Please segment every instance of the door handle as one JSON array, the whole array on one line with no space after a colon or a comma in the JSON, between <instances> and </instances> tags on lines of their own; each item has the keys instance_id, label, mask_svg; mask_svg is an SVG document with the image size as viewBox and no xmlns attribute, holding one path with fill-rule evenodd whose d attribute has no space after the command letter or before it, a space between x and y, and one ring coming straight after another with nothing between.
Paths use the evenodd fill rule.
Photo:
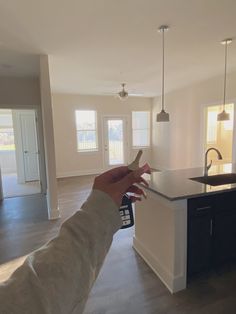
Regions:
<instances>
[{"instance_id":1,"label":"door handle","mask_svg":"<svg viewBox=\"0 0 236 314\"><path fill-rule=\"evenodd\" d=\"M211 218L210 223L210 236L212 236L213 228L213 223Z\"/></svg>"},{"instance_id":2,"label":"door handle","mask_svg":"<svg viewBox=\"0 0 236 314\"><path fill-rule=\"evenodd\" d=\"M29 152L26 150L24 150L25 155L27 153Z\"/></svg>"},{"instance_id":3,"label":"door handle","mask_svg":"<svg viewBox=\"0 0 236 314\"><path fill-rule=\"evenodd\" d=\"M205 207L200 207L195 210L199 211L206 210L206 209L210 209L212 207L210 206L203 206Z\"/></svg>"}]
</instances>

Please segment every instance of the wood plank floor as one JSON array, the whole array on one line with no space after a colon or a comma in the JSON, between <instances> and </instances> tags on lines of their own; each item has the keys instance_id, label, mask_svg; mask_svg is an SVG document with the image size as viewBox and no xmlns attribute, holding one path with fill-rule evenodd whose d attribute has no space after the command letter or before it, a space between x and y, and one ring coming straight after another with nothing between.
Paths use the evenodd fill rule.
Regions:
<instances>
[{"instance_id":1,"label":"wood plank floor","mask_svg":"<svg viewBox=\"0 0 236 314\"><path fill-rule=\"evenodd\" d=\"M132 314L183 314L187 313L200 314L236 314L236 270L229 267L223 271L205 275L194 280L189 284L188 289L172 296L162 283L132 248L133 229L127 230L121 230L115 235L112 247L107 257L101 272L92 290L84 314L119 314L123 313ZM55 235L63 221L74 213L88 196L93 180L92 176L60 179L58 183L59 193L59 202L62 215L62 219L57 221L47 221L47 213L45 209L45 199L37 196L4 200L0 208L0 280L4 279L23 261L26 254L39 247Z\"/></svg>"}]
</instances>

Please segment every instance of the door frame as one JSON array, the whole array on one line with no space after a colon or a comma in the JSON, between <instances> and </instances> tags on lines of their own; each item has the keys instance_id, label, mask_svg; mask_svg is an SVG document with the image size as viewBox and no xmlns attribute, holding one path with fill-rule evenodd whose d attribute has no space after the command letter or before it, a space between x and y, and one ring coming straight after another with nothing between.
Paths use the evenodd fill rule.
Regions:
<instances>
[{"instance_id":1,"label":"door frame","mask_svg":"<svg viewBox=\"0 0 236 314\"><path fill-rule=\"evenodd\" d=\"M43 134L43 123L42 118L41 107L32 105L33 106L28 106L8 105L2 105L1 104L0 109L19 110L33 110L35 111L36 121L36 130L38 143L39 157L38 155L39 161L39 166L40 180L41 190L40 194L45 194L46 196L47 190L46 169L45 156L45 152Z\"/></svg>"},{"instance_id":2,"label":"door frame","mask_svg":"<svg viewBox=\"0 0 236 314\"><path fill-rule=\"evenodd\" d=\"M124 151L125 161L124 165L128 163L128 161L130 158L130 138L129 133L130 119L129 115L125 114L110 114L108 115L102 115L101 118L102 139L102 147L103 163L103 167L104 171L114 168L116 166L108 166L106 163L105 143L105 137L106 139L105 132L105 119L113 118L114 119L120 119L124 120L124 139L126 134L126 144L124 144Z\"/></svg>"}]
</instances>

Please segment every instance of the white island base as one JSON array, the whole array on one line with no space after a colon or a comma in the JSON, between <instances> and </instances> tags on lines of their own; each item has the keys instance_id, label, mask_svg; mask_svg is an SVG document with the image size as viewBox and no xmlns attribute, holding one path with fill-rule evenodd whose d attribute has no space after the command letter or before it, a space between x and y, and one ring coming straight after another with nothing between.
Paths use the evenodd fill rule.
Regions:
<instances>
[{"instance_id":1,"label":"white island base","mask_svg":"<svg viewBox=\"0 0 236 314\"><path fill-rule=\"evenodd\" d=\"M148 199L136 204L135 209L135 234L133 240L133 247L137 252L153 270L170 291L172 293L182 290L186 288L187 275L187 199L171 201L154 192L148 191L146 190Z\"/></svg>"}]
</instances>

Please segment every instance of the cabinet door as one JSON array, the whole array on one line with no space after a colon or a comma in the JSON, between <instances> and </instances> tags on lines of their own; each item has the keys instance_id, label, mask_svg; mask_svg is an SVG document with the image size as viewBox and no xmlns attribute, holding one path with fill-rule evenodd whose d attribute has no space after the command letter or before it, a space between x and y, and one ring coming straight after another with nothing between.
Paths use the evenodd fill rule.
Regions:
<instances>
[{"instance_id":1,"label":"cabinet door","mask_svg":"<svg viewBox=\"0 0 236 314\"><path fill-rule=\"evenodd\" d=\"M216 266L218 266L226 262L236 258L236 211L228 211L226 208L225 212L217 213L215 217L214 231L213 252L213 261Z\"/></svg>"},{"instance_id":2,"label":"cabinet door","mask_svg":"<svg viewBox=\"0 0 236 314\"><path fill-rule=\"evenodd\" d=\"M192 203L188 210L188 248L187 267L188 277L199 272L209 269L211 264L212 250L212 222L211 207L209 204L201 206L194 206L200 204L194 204Z\"/></svg>"},{"instance_id":3,"label":"cabinet door","mask_svg":"<svg viewBox=\"0 0 236 314\"><path fill-rule=\"evenodd\" d=\"M215 206L214 229L213 252L213 263L217 266L219 266L225 262L229 261L236 258L236 191L231 191L231 192L219 194L217 197L217 201Z\"/></svg>"}]
</instances>

